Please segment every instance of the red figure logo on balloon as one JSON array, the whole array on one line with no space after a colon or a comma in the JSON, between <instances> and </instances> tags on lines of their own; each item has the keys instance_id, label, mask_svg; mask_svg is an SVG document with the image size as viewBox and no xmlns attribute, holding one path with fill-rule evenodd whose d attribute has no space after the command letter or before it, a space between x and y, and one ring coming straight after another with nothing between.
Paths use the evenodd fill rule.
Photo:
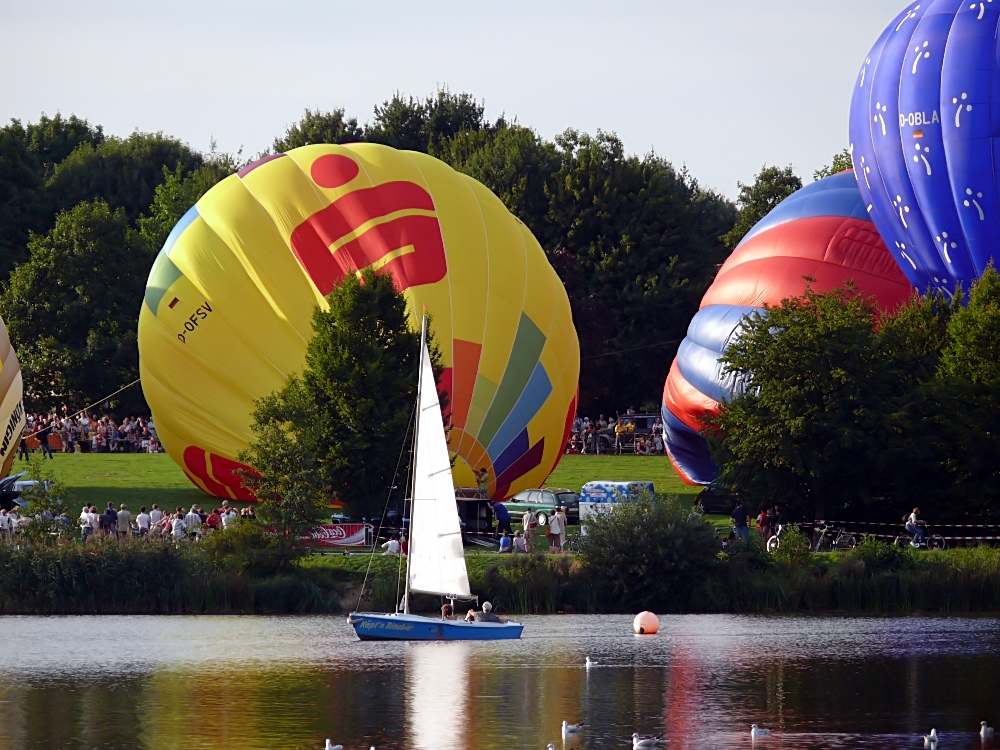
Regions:
<instances>
[{"instance_id":1,"label":"red figure logo on balloon","mask_svg":"<svg viewBox=\"0 0 1000 750\"><path fill-rule=\"evenodd\" d=\"M323 295L329 294L347 275L370 267L380 272L391 272L398 290L438 282L448 273L441 229L431 195L421 186L411 182L398 181L352 191L311 216L294 230L291 239L291 249L313 282ZM348 184L360 173L357 163L344 155L332 154L319 157L309 171L316 185L332 189Z\"/></svg>"}]
</instances>

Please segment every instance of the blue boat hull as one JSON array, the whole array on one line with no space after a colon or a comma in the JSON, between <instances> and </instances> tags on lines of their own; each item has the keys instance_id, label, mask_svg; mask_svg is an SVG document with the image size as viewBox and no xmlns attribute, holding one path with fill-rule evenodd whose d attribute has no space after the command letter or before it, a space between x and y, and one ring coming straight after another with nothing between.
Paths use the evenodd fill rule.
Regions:
<instances>
[{"instance_id":1,"label":"blue boat hull","mask_svg":"<svg viewBox=\"0 0 1000 750\"><path fill-rule=\"evenodd\" d=\"M402 614L385 614L351 613L348 618L360 640L448 641L495 640L519 639L524 626L517 623L469 623L462 621L446 621L434 618Z\"/></svg>"}]
</instances>

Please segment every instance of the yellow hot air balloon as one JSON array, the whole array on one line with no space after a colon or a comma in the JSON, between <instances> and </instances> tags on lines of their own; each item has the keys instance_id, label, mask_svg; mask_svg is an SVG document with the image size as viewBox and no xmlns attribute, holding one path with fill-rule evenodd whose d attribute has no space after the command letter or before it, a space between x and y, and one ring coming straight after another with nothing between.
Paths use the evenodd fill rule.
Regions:
<instances>
[{"instance_id":1,"label":"yellow hot air balloon","mask_svg":"<svg viewBox=\"0 0 1000 750\"><path fill-rule=\"evenodd\" d=\"M457 486L476 486L475 470L488 469L490 496L500 499L543 483L559 461L575 410L580 361L578 342L565 289L532 234L486 187L430 156L372 144L307 146L256 161L212 188L175 226L151 269L139 322L140 374L161 443L197 486L221 498L249 499L233 472L238 452L248 444L253 400L280 388L290 374L302 371L313 310L345 275L367 268L390 272L407 299L411 323L416 328L425 308L430 313L446 369L439 386L449 394L450 448L457 457L454 474Z\"/></svg>"},{"instance_id":2,"label":"yellow hot air balloon","mask_svg":"<svg viewBox=\"0 0 1000 750\"><path fill-rule=\"evenodd\" d=\"M4 426L0 444L0 477L5 477L9 474L18 450L21 435L24 429L26 421L23 399L23 389L22 376L19 362L2 319L0 319L0 425Z\"/></svg>"}]
</instances>

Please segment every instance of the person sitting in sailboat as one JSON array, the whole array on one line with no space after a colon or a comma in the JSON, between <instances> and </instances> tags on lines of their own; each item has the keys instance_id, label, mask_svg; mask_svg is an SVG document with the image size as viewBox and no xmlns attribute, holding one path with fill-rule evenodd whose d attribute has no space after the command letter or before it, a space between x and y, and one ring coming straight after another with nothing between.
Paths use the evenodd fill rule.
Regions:
<instances>
[{"instance_id":1,"label":"person sitting in sailboat","mask_svg":"<svg viewBox=\"0 0 1000 750\"><path fill-rule=\"evenodd\" d=\"M483 622L506 623L507 621L499 617L492 612L492 604L487 601L482 604L482 611L477 611L471 608L467 613L465 618L467 622Z\"/></svg>"},{"instance_id":2,"label":"person sitting in sailboat","mask_svg":"<svg viewBox=\"0 0 1000 750\"><path fill-rule=\"evenodd\" d=\"M445 603L441 608L441 620L455 620L454 612L453 607L450 603Z\"/></svg>"}]
</instances>

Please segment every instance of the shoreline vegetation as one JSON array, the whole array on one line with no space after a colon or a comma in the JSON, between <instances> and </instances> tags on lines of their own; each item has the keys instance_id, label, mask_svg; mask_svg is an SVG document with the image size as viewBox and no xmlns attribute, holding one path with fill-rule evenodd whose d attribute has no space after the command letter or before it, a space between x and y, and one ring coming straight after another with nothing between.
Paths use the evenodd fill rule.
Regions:
<instances>
[{"instance_id":1,"label":"shoreline vegetation","mask_svg":"<svg viewBox=\"0 0 1000 750\"><path fill-rule=\"evenodd\" d=\"M649 608L660 613L825 613L895 614L916 613L986 613L1000 611L1000 548L977 547L931 552L897 549L873 540L863 540L855 551L824 554L768 555L756 541L717 555L670 598L661 600L625 596L581 556L533 554L516 556L474 551L466 556L472 592L504 614L623 614ZM43 544L3 542L0 546L0 615L143 614L343 614L355 608L369 562L371 569L360 608L370 611L391 611L402 589L405 558L366 554L288 555L278 549L219 553L209 545L179 545L107 538L80 545L73 543ZM441 603L432 597L418 597L413 603L417 611L435 612Z\"/></svg>"}]
</instances>

